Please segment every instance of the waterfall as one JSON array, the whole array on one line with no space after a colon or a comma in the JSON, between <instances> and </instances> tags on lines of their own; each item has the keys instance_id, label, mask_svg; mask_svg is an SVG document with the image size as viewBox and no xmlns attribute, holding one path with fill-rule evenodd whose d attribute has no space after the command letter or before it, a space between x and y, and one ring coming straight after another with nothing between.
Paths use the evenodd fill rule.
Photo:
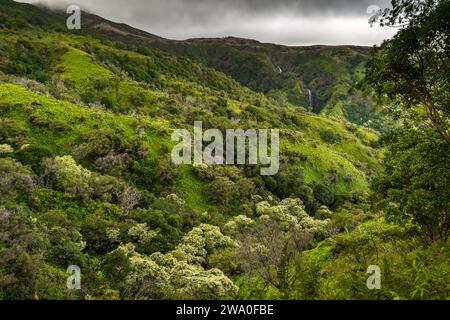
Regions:
<instances>
[{"instance_id":1,"label":"waterfall","mask_svg":"<svg viewBox=\"0 0 450 320\"><path fill-rule=\"evenodd\" d=\"M313 109L313 94L311 90L312 89L308 89L308 96L309 106L312 111Z\"/></svg>"}]
</instances>

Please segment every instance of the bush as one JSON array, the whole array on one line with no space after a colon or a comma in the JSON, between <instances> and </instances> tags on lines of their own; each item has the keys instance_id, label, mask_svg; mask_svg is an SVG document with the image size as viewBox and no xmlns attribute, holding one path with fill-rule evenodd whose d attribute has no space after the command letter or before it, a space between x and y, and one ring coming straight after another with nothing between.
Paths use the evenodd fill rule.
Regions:
<instances>
[{"instance_id":1,"label":"bush","mask_svg":"<svg viewBox=\"0 0 450 320\"><path fill-rule=\"evenodd\" d=\"M13 120L0 118L0 143L5 143L17 148L24 144L26 140L28 133L28 129L23 123Z\"/></svg>"},{"instance_id":2,"label":"bush","mask_svg":"<svg viewBox=\"0 0 450 320\"><path fill-rule=\"evenodd\" d=\"M332 190L328 185L328 184L323 183L319 183L314 186L314 196L317 201L321 204L325 205L332 208L335 202L335 196Z\"/></svg>"},{"instance_id":3,"label":"bush","mask_svg":"<svg viewBox=\"0 0 450 320\"><path fill-rule=\"evenodd\" d=\"M2 144L1 146L0 144L0 156L7 154L13 153L14 151L14 150L10 145L6 144Z\"/></svg>"},{"instance_id":4,"label":"bush","mask_svg":"<svg viewBox=\"0 0 450 320\"><path fill-rule=\"evenodd\" d=\"M226 204L231 202L239 192L237 185L227 177L219 177L212 182L208 184L206 188L205 187L205 192L207 199L213 203L220 204Z\"/></svg>"},{"instance_id":5,"label":"bush","mask_svg":"<svg viewBox=\"0 0 450 320\"><path fill-rule=\"evenodd\" d=\"M298 197L302 199L308 212L314 212L316 203L314 196L313 191L304 181L304 170L295 166L282 165L280 170L275 177L266 177L264 178L267 188L274 194L281 198Z\"/></svg>"},{"instance_id":6,"label":"bush","mask_svg":"<svg viewBox=\"0 0 450 320\"><path fill-rule=\"evenodd\" d=\"M100 158L106 157L111 155L115 156L127 153L132 150L132 146L120 132L115 132L109 129L102 129L86 134L81 137L81 142L74 150L74 154L78 160L85 160L93 162Z\"/></svg>"},{"instance_id":7,"label":"bush","mask_svg":"<svg viewBox=\"0 0 450 320\"><path fill-rule=\"evenodd\" d=\"M340 142L341 140L341 138L334 130L330 129L325 129L320 132L320 138L325 142L332 144L336 144Z\"/></svg>"},{"instance_id":8,"label":"bush","mask_svg":"<svg viewBox=\"0 0 450 320\"><path fill-rule=\"evenodd\" d=\"M29 146L24 146L18 150L14 154L14 158L15 158L22 163L31 167L36 174L39 175L42 173L43 169L42 161L47 158L53 158L54 156L53 152L47 147L38 145L27 145Z\"/></svg>"},{"instance_id":9,"label":"bush","mask_svg":"<svg viewBox=\"0 0 450 320\"><path fill-rule=\"evenodd\" d=\"M84 200L88 199L93 191L89 184L92 173L88 170L78 165L71 156L64 156L62 157L57 157L54 159L48 159L44 160L44 170L41 176L43 183L48 187L74 195L79 196Z\"/></svg>"},{"instance_id":10,"label":"bush","mask_svg":"<svg viewBox=\"0 0 450 320\"><path fill-rule=\"evenodd\" d=\"M27 200L34 185L33 176L29 169L25 167L20 163L13 159L9 158L0 158L0 201L13 198L24 198L18 200Z\"/></svg>"},{"instance_id":11,"label":"bush","mask_svg":"<svg viewBox=\"0 0 450 320\"><path fill-rule=\"evenodd\" d=\"M84 219L81 228L81 233L86 241L86 249L90 252L98 254L103 254L114 249L114 244L108 236L108 230L118 227L117 223L106 219L101 216L101 212L90 215Z\"/></svg>"}]
</instances>

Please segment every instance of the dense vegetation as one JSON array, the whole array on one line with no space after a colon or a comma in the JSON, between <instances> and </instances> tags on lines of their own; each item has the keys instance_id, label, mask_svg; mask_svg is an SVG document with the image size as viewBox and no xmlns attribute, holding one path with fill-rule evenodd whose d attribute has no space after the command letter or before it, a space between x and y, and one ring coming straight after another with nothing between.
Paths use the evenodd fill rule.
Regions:
<instances>
[{"instance_id":1,"label":"dense vegetation","mask_svg":"<svg viewBox=\"0 0 450 320\"><path fill-rule=\"evenodd\" d=\"M430 1L426 10L406 6L410 21L396 37L371 52L364 84L384 102L398 122L384 134L362 125L374 117L370 100L358 89L357 95L348 99L348 89L363 79L368 48L293 48L285 62L293 67L289 75L261 76L268 68L265 62L255 66L244 62L253 58L247 51L258 45L262 61L281 48L242 40L193 40L183 44L183 54L168 41L140 32L143 42L121 38L114 29L136 33L134 29L88 15L87 30L68 32L63 14L7 0L0 0L0 299L448 299L450 282L449 209L450 148L442 133L448 132L448 19L436 19L433 27L426 24L428 16L448 15L448 1ZM281 132L281 167L276 176L261 176L258 166L173 165L170 159L172 130L185 128L191 131L195 120L201 120L206 128L279 128ZM429 78L409 81L424 74L412 72L399 81L393 76L401 71L391 68L393 53L409 36L409 25L422 30L424 38L439 25L445 46L434 50L419 42L429 55L443 65L430 64ZM321 109L311 113L304 91L314 82L324 91L319 98ZM365 120L325 116L336 106L348 106L350 100L356 113L364 114ZM378 265L382 271L382 289L370 291L366 285L369 265ZM81 291L66 288L68 266L79 265L82 275ZM409 99L406 84L430 89L431 101ZM385 11L382 22L395 23L400 11ZM201 56L211 46L218 49L213 55ZM99 20L109 25L108 32L98 28ZM392 89L392 82L405 85L405 90ZM224 55L236 58L218 66ZM442 111L424 112L423 104ZM418 51L413 46L404 48L405 53ZM428 45L441 44L428 38Z\"/></svg>"},{"instance_id":2,"label":"dense vegetation","mask_svg":"<svg viewBox=\"0 0 450 320\"><path fill-rule=\"evenodd\" d=\"M227 74L241 84L257 92L261 92L282 104L287 102L299 106L303 106L315 113L326 115L358 124L380 129L379 123L385 120L371 100L354 85L362 78L369 48L352 46L334 46L288 47L271 44L264 44L257 41L231 37L219 39L192 39L184 41L174 41L162 38L125 25L111 22L94 15L86 14L84 20L84 29L81 33L102 36L132 44L161 49L166 52L182 57L186 57Z\"/></svg>"}]
</instances>

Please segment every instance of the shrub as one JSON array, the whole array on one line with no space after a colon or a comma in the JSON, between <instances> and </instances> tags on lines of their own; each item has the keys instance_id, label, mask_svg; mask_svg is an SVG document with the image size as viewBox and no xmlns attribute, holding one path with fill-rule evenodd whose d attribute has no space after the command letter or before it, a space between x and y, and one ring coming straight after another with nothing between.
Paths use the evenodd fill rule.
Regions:
<instances>
[{"instance_id":1,"label":"shrub","mask_svg":"<svg viewBox=\"0 0 450 320\"><path fill-rule=\"evenodd\" d=\"M322 220L330 219L332 217L333 213L328 207L323 205L319 207L315 214L315 217Z\"/></svg>"},{"instance_id":2,"label":"shrub","mask_svg":"<svg viewBox=\"0 0 450 320\"><path fill-rule=\"evenodd\" d=\"M0 200L4 200L12 198L21 197L25 197L27 198L34 185L33 176L29 169L25 167L20 163L13 159L9 158L0 158Z\"/></svg>"},{"instance_id":3,"label":"shrub","mask_svg":"<svg viewBox=\"0 0 450 320\"><path fill-rule=\"evenodd\" d=\"M31 167L35 173L39 175L42 173L43 169L42 161L47 158L53 158L54 156L53 152L47 147L38 145L25 145L14 153L14 158L15 158L22 163Z\"/></svg>"},{"instance_id":4,"label":"shrub","mask_svg":"<svg viewBox=\"0 0 450 320\"><path fill-rule=\"evenodd\" d=\"M80 196L82 199L87 200L93 191L89 184L92 173L88 170L78 165L71 156L64 156L62 157L57 157L54 159L48 159L44 160L44 170L41 176L42 180L46 186L74 195Z\"/></svg>"},{"instance_id":5,"label":"shrub","mask_svg":"<svg viewBox=\"0 0 450 320\"><path fill-rule=\"evenodd\" d=\"M227 177L219 177L212 182L207 185L205 189L205 193L208 200L214 203L223 205L229 203L234 200L234 199L239 192L237 185Z\"/></svg>"},{"instance_id":6,"label":"shrub","mask_svg":"<svg viewBox=\"0 0 450 320\"><path fill-rule=\"evenodd\" d=\"M1 146L0 144L0 155L2 155L12 153L14 152L14 150L10 145L6 144L2 144Z\"/></svg>"},{"instance_id":7,"label":"shrub","mask_svg":"<svg viewBox=\"0 0 450 320\"><path fill-rule=\"evenodd\" d=\"M340 142L341 140L341 138L334 130L330 129L325 129L320 132L320 138L325 142L332 144L336 144Z\"/></svg>"},{"instance_id":8,"label":"shrub","mask_svg":"<svg viewBox=\"0 0 450 320\"><path fill-rule=\"evenodd\" d=\"M23 123L13 120L0 118L0 143L5 143L10 145L13 147L17 148L24 144L26 140L26 136L28 135L28 129Z\"/></svg>"},{"instance_id":9,"label":"shrub","mask_svg":"<svg viewBox=\"0 0 450 320\"><path fill-rule=\"evenodd\" d=\"M320 203L329 207L333 206L335 202L335 196L332 190L327 183L319 183L314 186L314 196Z\"/></svg>"}]
</instances>

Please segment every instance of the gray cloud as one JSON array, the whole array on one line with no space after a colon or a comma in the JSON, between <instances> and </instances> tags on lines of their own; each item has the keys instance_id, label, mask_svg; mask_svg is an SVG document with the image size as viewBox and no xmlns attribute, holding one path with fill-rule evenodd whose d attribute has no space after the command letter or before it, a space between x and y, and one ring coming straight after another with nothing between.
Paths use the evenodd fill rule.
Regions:
<instances>
[{"instance_id":1,"label":"gray cloud","mask_svg":"<svg viewBox=\"0 0 450 320\"><path fill-rule=\"evenodd\" d=\"M195 37L205 37L236 36L256 39L265 42L271 42L292 45L315 44L351 44L370 45L379 43L384 39L393 35L393 30L369 27L368 20L367 7L374 6L385 7L389 5L389 0L221 0L73 0L70 2L78 4L83 8L91 12L119 22L123 22L161 36L176 39L183 39ZM44 0L40 2L55 6L67 6L67 0Z\"/></svg>"}]
</instances>

